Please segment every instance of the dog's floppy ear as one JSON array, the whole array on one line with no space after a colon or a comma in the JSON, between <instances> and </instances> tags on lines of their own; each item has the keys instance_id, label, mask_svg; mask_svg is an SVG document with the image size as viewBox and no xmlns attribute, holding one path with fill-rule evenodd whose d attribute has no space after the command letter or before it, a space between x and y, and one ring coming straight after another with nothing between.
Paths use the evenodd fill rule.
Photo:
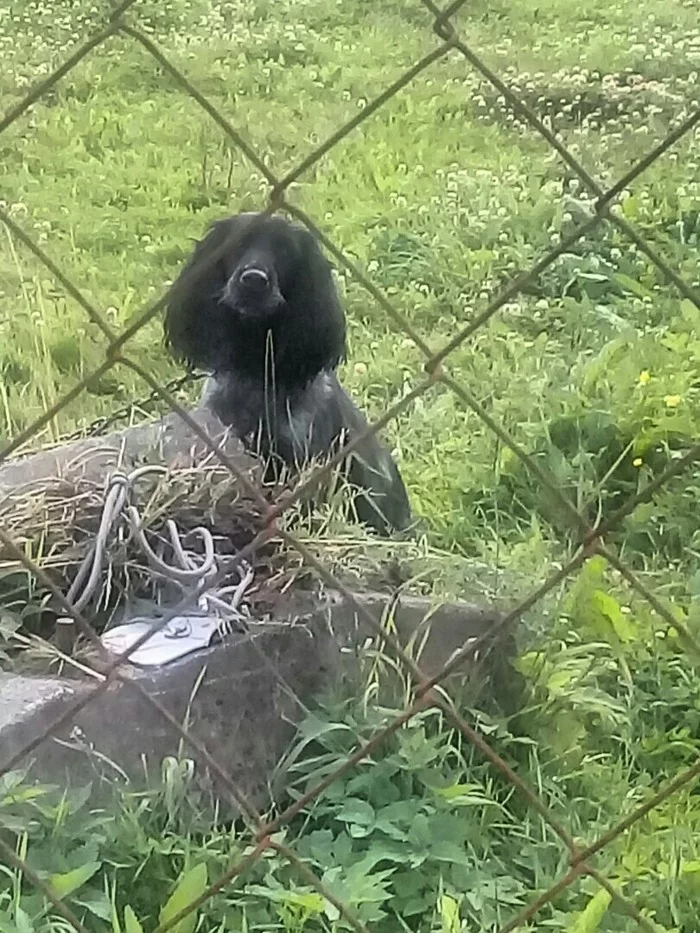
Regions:
<instances>
[{"instance_id":1,"label":"dog's floppy ear","mask_svg":"<svg viewBox=\"0 0 700 933\"><path fill-rule=\"evenodd\" d=\"M306 359L310 370L317 372L324 368L333 368L344 358L346 350L346 330L345 317L334 280L331 265L323 253L315 236L305 228L294 226L294 233L298 240L301 258L297 265L291 288L285 297L290 306L308 326L296 334L303 342L303 347L299 347L300 359Z\"/></svg>"},{"instance_id":2,"label":"dog's floppy ear","mask_svg":"<svg viewBox=\"0 0 700 933\"><path fill-rule=\"evenodd\" d=\"M212 223L203 239L197 242L192 254L170 289L167 299L164 321L164 332L166 347L178 358L193 366L212 367L220 344L217 325L220 315L218 305L221 289L225 286L226 276L224 264L224 254L230 254L249 226L254 216L250 214L242 214Z\"/></svg>"}]
</instances>

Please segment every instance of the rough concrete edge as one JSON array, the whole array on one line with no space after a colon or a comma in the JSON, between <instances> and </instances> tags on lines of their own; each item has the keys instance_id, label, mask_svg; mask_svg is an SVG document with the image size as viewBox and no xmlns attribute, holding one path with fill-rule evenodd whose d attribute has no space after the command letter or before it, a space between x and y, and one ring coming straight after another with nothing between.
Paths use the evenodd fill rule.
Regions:
<instances>
[{"instance_id":1,"label":"rough concrete edge","mask_svg":"<svg viewBox=\"0 0 700 933\"><path fill-rule=\"evenodd\" d=\"M102 437L88 438L53 448L38 451L0 465L0 503L15 492L46 480L76 477L97 481L104 478L105 474L116 467L129 468L147 455L156 455L164 465L194 465L210 454L210 449L193 429L175 412L156 420L129 427ZM188 413L198 426L207 433L215 445L245 473L254 473L260 469L257 461L244 453L242 444L211 411L203 408L198 408Z\"/></svg>"},{"instance_id":2,"label":"rough concrete edge","mask_svg":"<svg viewBox=\"0 0 700 933\"><path fill-rule=\"evenodd\" d=\"M353 682L365 640L374 633L339 594L330 592L322 603L314 603L312 595L295 596L277 619L158 670L129 667L128 672L181 723L189 716L192 731L250 798L260 805L269 801L272 785L278 792L284 783L276 769L294 733L300 710L267 664L279 670L302 704L311 706L329 691L337 691L339 684ZM164 757L179 754L181 737L154 707L124 682L110 685L103 694L83 708L57 736L45 740L29 757L34 761L31 772L33 779L61 785L94 782L102 792L111 792L111 784L122 781L119 768L133 781L143 782L144 758L151 757L149 774L158 773ZM15 677L0 678L0 720L4 711L5 722L0 724L0 768L92 689L92 684L57 678ZM424 628L428 633L420 662L427 675L437 671L464 642L489 630L499 616L493 609L453 602L436 609L434 601L411 597L400 600L394 619L399 639L404 645ZM184 755L195 759L198 790L204 791L209 801L231 798L227 787L192 748L183 748ZM374 612L384 612L391 598L379 593L360 593L359 600ZM193 700L192 693L206 666L206 676ZM502 643L505 655L511 654L506 642Z\"/></svg>"},{"instance_id":3,"label":"rough concrete edge","mask_svg":"<svg viewBox=\"0 0 700 933\"><path fill-rule=\"evenodd\" d=\"M261 759L269 765L276 761L291 733L281 719L294 720L293 711L280 702L279 686L259 657L245 669L253 640L276 659L287 680L297 678L302 695L310 700L345 675L368 637L374 636L343 598L330 592L326 604L303 607L304 595L287 609L299 620L297 625L277 625L192 655L156 674L131 668L132 675L164 702L176 718L185 715L192 687L205 665L220 669L214 687L237 700L239 712L252 723L247 733L240 733L243 746L256 732L264 740L257 746L258 762L248 748L244 755L234 742L228 749L229 760L239 763L242 782L256 795L261 794ZM88 439L29 455L0 466L0 496L41 481L75 475L96 481L117 466L123 469L154 453L166 464L194 465L211 450L178 414L173 414L99 438ZM95 752L104 764L109 758L110 749L99 754L90 735L103 741L110 736L109 722L134 724L149 711L151 729L141 746L158 758L178 749L168 725L168 740L162 736L163 717L141 699L142 711L138 715L132 699L139 695L118 682L78 713L71 726L37 748L35 773L69 774L81 754L85 775L99 778ZM90 685L65 678L12 677L0 679L5 701L5 725L0 724L0 766L84 696ZM498 617L494 609L453 602L441 606L431 624L429 619L436 602L404 595L393 620L404 644L430 630L420 661L427 675L437 670L468 637L482 634ZM254 471L256 462L244 454L241 444L210 411L200 408L191 413L196 422L245 471ZM233 731L231 719L211 711L202 720L209 728L209 738L220 748L220 738ZM139 752L131 735L122 735L122 741L113 741L112 756L118 765L120 756L138 765ZM357 594L367 607L381 615L391 598L380 593ZM288 651L293 639L305 638L301 652ZM435 617L440 620L440 637L432 637ZM267 731L260 727L261 712L265 711ZM199 773L204 777L208 769L199 761ZM0 694L0 721L3 713L3 698ZM466 633L465 616L472 627ZM316 637L302 635L306 628ZM348 638L338 640L339 632Z\"/></svg>"}]
</instances>

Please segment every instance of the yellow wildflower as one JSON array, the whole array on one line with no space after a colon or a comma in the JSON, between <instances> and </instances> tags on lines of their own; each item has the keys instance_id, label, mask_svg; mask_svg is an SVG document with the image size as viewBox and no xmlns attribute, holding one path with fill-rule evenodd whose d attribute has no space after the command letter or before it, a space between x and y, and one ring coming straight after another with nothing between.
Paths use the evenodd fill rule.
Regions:
<instances>
[{"instance_id":1,"label":"yellow wildflower","mask_svg":"<svg viewBox=\"0 0 700 933\"><path fill-rule=\"evenodd\" d=\"M640 373L638 381L640 385L646 385L650 380L651 376L649 370L644 370Z\"/></svg>"},{"instance_id":2,"label":"yellow wildflower","mask_svg":"<svg viewBox=\"0 0 700 933\"><path fill-rule=\"evenodd\" d=\"M681 395L666 395L664 398L664 404L669 408L673 408L678 407L681 401Z\"/></svg>"},{"instance_id":3,"label":"yellow wildflower","mask_svg":"<svg viewBox=\"0 0 700 933\"><path fill-rule=\"evenodd\" d=\"M638 457L632 461L632 465L637 468L642 466L643 462L642 458Z\"/></svg>"}]
</instances>

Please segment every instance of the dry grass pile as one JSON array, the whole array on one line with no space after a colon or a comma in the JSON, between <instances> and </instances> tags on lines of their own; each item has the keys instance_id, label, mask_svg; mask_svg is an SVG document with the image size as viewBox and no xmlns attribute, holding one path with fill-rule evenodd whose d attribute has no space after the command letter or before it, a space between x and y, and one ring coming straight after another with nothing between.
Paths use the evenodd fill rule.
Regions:
<instances>
[{"instance_id":1,"label":"dry grass pile","mask_svg":"<svg viewBox=\"0 0 700 933\"><path fill-rule=\"evenodd\" d=\"M185 551L199 562L202 558L202 536L196 529L205 529L211 534L218 567L226 569L226 559L250 543L263 526L263 508L239 484L227 469L213 459L195 466L163 468L139 476L129 486L125 504L135 507L150 547L169 566L176 562L166 523L173 521ZM0 529L66 596L98 539L110 487L104 479L98 481L78 469L68 469L63 476L39 480L14 489L0 500ZM99 579L84 612L98 631L104 628L114 610L128 600L143 599L161 601L166 590L184 596L187 585L163 577L153 567L133 533L123 507L104 537L105 547ZM3 635L17 630L51 639L56 618L66 613L46 584L23 564L16 549L0 541L0 608ZM274 558L280 547L273 542L253 554L257 585L275 575Z\"/></svg>"}]
</instances>

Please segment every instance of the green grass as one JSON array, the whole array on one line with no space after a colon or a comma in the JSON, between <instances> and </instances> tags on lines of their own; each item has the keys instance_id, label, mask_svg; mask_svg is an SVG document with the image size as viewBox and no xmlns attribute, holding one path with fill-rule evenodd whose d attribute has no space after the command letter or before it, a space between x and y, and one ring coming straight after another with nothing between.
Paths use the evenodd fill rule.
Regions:
<instances>
[{"instance_id":1,"label":"green grass","mask_svg":"<svg viewBox=\"0 0 700 933\"><path fill-rule=\"evenodd\" d=\"M426 70L295 183L289 195L360 265L435 350L473 318L511 277L541 257L591 205L582 187L540 137L508 112L496 92L454 52ZM611 225L601 225L447 359L447 369L593 520L616 509L700 437L700 311L668 285L649 260ZM265 204L265 183L218 128L136 42L118 36L83 61L55 90L0 137L0 200L119 331L161 294L209 220ZM457 738L430 718L406 728L386 755L347 778L289 830L303 855L381 932L494 930L566 869L552 836ZM499 719L485 722L497 746L582 838L591 839L700 754L697 660L619 574L594 562L531 615L520 663L533 687L525 740ZM137 3L132 16L281 176L436 44L429 17L419 2L301 0L227 5L186 1ZM457 18L463 36L560 137L601 185L613 183L700 103L700 33L695 0L554 0L548 3L468 2ZM453 594L485 581L501 595L525 594L571 554L573 538L564 516L518 461L457 398L435 387L388 428L414 503L429 525L429 551L405 557L433 592ZM156 800L126 799L107 823L35 803L24 830L36 868L57 872L94 862L100 865L72 902L96 930L113 929L108 905L130 903L148 930L181 870L206 862L212 878L243 841L183 826L166 793ZM13 438L104 358L105 339L39 263L3 228L0 267L0 442ZM600 857L600 864L664 932L689 933L697 928L700 808L688 791L672 799ZM696 468L638 508L606 542L640 573L679 621L700 633L700 479ZM634 181L619 210L686 281L699 288L700 180L697 129ZM370 414L377 416L421 378L422 355L356 282L338 270L349 320L350 358L342 378ZM98 18L90 3L13 3L0 10L0 109L10 109L36 80L51 71ZM342 928L279 861L271 857L248 881L211 904L201 929L316 931ZM54 440L149 393L131 371L122 366L101 377L48 425L36 443ZM328 707L307 770L339 758L349 735L366 735L378 711ZM0 882L0 919L8 930L62 930L8 871ZM596 889L586 880L545 909L533 929L570 930ZM156 321L135 337L127 352L164 380L179 374L163 353ZM338 567L360 566L366 545L340 539L327 548ZM627 931L635 924L612 906L594 930ZM478 788L466 801L434 790L462 784ZM437 834L453 847L437 854L427 840ZM450 898L458 905L465 926L450 921Z\"/></svg>"}]
</instances>

